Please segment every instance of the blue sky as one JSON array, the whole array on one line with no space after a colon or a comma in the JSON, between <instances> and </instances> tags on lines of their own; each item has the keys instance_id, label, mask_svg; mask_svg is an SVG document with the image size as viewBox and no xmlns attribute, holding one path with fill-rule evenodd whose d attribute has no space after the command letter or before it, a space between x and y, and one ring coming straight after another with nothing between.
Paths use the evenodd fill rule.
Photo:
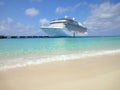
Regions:
<instances>
[{"instance_id":1,"label":"blue sky","mask_svg":"<svg viewBox=\"0 0 120 90\"><path fill-rule=\"evenodd\" d=\"M79 21L85 26L88 28L88 35L102 36L103 35L120 35L120 1L118 0L74 0L0 0L0 35L45 35L45 34L40 28L41 25L48 25L48 23L52 20L57 18L61 18L65 16L72 17L70 18L74 17L76 19L75 20Z\"/></svg>"}]
</instances>

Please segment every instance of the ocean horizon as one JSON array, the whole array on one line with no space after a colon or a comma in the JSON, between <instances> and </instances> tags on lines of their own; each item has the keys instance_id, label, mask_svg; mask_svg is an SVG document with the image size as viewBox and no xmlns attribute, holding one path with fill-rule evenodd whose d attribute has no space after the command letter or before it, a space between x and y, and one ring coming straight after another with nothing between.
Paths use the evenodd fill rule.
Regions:
<instances>
[{"instance_id":1,"label":"ocean horizon","mask_svg":"<svg viewBox=\"0 0 120 90\"><path fill-rule=\"evenodd\" d=\"M120 36L98 36L83 36L85 37L67 38L28 38L12 38L0 39L0 70L8 69L11 68L22 67L30 65L40 64L50 62L56 61L60 61L73 60L83 58L94 56L97 56L111 54L120 53Z\"/></svg>"}]
</instances>

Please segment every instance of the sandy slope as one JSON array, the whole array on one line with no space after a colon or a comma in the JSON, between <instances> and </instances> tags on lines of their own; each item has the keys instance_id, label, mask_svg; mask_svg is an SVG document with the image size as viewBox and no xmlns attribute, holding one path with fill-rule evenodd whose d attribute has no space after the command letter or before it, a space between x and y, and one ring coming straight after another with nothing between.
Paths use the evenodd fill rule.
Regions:
<instances>
[{"instance_id":1,"label":"sandy slope","mask_svg":"<svg viewBox=\"0 0 120 90\"><path fill-rule=\"evenodd\" d=\"M47 63L39 65L29 66L21 68L11 69L4 71L0 71L0 90L120 90L120 54L115 54L117 55L107 55L95 57L91 57L78 60L66 61L62 61Z\"/></svg>"}]
</instances>

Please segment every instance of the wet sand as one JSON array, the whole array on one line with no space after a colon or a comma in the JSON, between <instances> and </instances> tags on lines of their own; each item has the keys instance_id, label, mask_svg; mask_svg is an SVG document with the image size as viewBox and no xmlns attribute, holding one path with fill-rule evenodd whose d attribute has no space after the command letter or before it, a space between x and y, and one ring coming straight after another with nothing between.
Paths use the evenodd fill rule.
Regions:
<instances>
[{"instance_id":1,"label":"wet sand","mask_svg":"<svg viewBox=\"0 0 120 90\"><path fill-rule=\"evenodd\" d=\"M12 69L4 70L5 71L0 71L0 90L120 90L120 53L112 55L107 55L92 57L85 58L77 60L65 61L59 61L41 64L39 65L35 65L24 67Z\"/></svg>"}]
</instances>

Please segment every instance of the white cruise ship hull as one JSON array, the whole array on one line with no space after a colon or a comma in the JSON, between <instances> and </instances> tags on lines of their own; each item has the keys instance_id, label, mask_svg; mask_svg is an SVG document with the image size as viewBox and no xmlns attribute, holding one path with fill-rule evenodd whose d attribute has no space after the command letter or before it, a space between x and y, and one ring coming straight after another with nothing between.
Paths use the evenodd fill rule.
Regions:
<instances>
[{"instance_id":1,"label":"white cruise ship hull","mask_svg":"<svg viewBox=\"0 0 120 90\"><path fill-rule=\"evenodd\" d=\"M40 28L46 33L47 33L48 36L53 37L63 37L72 36L70 37L77 36L82 36L86 34L82 32L83 33L70 31L66 28L51 28L47 27L45 28Z\"/></svg>"}]
</instances>

